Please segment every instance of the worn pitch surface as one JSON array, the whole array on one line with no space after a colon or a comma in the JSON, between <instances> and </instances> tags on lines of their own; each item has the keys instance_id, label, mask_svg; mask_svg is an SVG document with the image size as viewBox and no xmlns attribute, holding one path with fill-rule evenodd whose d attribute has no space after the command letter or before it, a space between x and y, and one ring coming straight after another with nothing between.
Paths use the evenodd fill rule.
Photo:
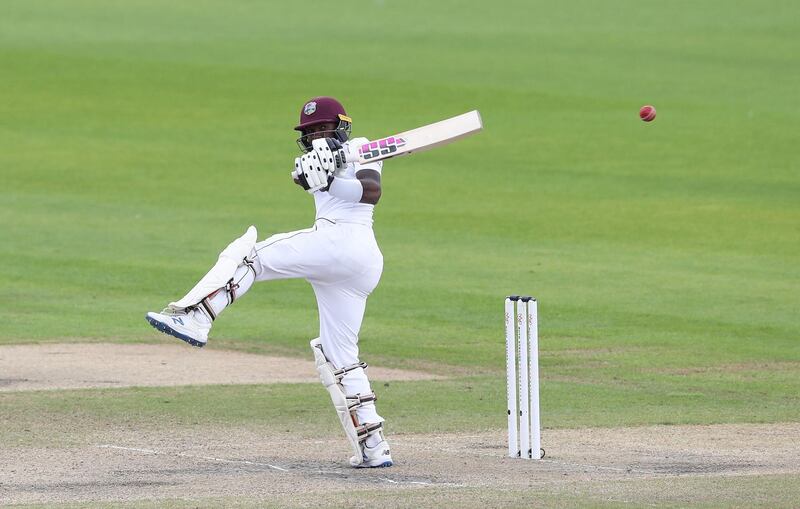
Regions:
<instances>
[{"instance_id":1,"label":"worn pitch surface","mask_svg":"<svg viewBox=\"0 0 800 509\"><path fill-rule=\"evenodd\" d=\"M450 499L475 503L485 496L501 505L507 494L517 492L524 498L533 495L559 496L587 491L607 502L696 501L692 480L703 480L711 490L724 490L725 479L765 476L799 476L800 424L761 425L662 426L627 428L544 430L547 457L540 462L506 458L504 433L494 431L475 434L397 435L392 437L396 466L389 469L358 470L347 467L348 448L341 437L298 438L287 432L284 436L267 435L245 428L132 430L122 427L112 430L89 430L87 442L66 448L1 448L0 462L7 477L1 488L2 500L12 503L31 503L186 499L223 499L281 501L280 504L325 503L366 489L376 497L385 492L420 490L434 496L445 491ZM392 498L389 503L401 505L403 497Z\"/></svg>"},{"instance_id":2,"label":"worn pitch surface","mask_svg":"<svg viewBox=\"0 0 800 509\"><path fill-rule=\"evenodd\" d=\"M225 384L302 383L319 381L310 350L307 359L267 356L231 351L192 348L172 341L167 344L50 343L29 345L0 345L0 392L39 390L148 386L171 386ZM435 376L420 372L374 366L369 368L370 377L376 381L435 379Z\"/></svg>"}]
</instances>

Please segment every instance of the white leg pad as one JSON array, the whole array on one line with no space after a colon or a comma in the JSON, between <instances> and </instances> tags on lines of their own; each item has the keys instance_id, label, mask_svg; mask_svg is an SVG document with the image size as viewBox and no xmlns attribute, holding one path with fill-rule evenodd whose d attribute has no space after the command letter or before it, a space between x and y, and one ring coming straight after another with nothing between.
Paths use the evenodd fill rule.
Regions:
<instances>
[{"instance_id":1,"label":"white leg pad","mask_svg":"<svg viewBox=\"0 0 800 509\"><path fill-rule=\"evenodd\" d=\"M169 308L178 311L195 306L211 294L224 287L230 282L242 264L252 260L254 250L257 239L257 232L255 226L250 226L244 235L230 243L220 254L217 262L201 280L181 299L169 304Z\"/></svg>"},{"instance_id":2,"label":"white leg pad","mask_svg":"<svg viewBox=\"0 0 800 509\"><path fill-rule=\"evenodd\" d=\"M248 291L254 283L256 277L257 255L254 249L252 258L245 258L242 264L236 270L234 274L224 287L220 288L206 297L202 299L197 307L203 310L207 316L213 320L228 306Z\"/></svg>"},{"instance_id":3,"label":"white leg pad","mask_svg":"<svg viewBox=\"0 0 800 509\"><path fill-rule=\"evenodd\" d=\"M375 401L374 393L364 395L346 396L340 381L350 371L366 368L366 364L360 363L337 370L328 360L323 352L320 338L315 338L310 344L315 357L315 362L322 383L328 391L338 416L343 427L348 440L352 446L354 455L350 460L351 466L359 466L363 461L363 443L367 436L378 429L380 423L373 426L363 426L359 424L356 415L356 409L364 403L370 403Z\"/></svg>"}]
</instances>

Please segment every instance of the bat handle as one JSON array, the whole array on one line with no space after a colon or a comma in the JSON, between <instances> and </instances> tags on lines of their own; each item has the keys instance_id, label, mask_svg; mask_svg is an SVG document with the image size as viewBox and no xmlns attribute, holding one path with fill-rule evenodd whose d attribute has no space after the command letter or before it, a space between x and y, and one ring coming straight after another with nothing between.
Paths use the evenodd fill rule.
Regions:
<instances>
[{"instance_id":1,"label":"bat handle","mask_svg":"<svg viewBox=\"0 0 800 509\"><path fill-rule=\"evenodd\" d=\"M350 145L346 145L342 148L341 152L344 158L345 162L350 163L358 162L359 160L356 147L351 147ZM354 149L355 153L350 151Z\"/></svg>"}]
</instances>

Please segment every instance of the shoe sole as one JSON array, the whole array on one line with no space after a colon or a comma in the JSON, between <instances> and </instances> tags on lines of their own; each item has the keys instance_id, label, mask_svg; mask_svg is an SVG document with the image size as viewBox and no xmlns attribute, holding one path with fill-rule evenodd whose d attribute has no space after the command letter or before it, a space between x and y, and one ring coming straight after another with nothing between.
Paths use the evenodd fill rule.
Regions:
<instances>
[{"instance_id":1,"label":"shoe sole","mask_svg":"<svg viewBox=\"0 0 800 509\"><path fill-rule=\"evenodd\" d=\"M146 316L146 320L150 323L150 325L159 331L177 338L195 347L201 348L205 346L205 344L175 330L168 325L149 316Z\"/></svg>"},{"instance_id":2,"label":"shoe sole","mask_svg":"<svg viewBox=\"0 0 800 509\"><path fill-rule=\"evenodd\" d=\"M393 466L393 462L391 461L386 461L378 465L364 465L364 464L356 466L355 468L385 468Z\"/></svg>"}]
</instances>

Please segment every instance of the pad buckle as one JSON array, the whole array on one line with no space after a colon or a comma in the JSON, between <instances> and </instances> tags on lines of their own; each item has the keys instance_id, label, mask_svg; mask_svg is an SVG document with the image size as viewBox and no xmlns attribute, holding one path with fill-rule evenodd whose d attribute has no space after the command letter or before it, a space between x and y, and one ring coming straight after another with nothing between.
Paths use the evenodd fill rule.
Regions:
<instances>
[{"instance_id":1,"label":"pad buckle","mask_svg":"<svg viewBox=\"0 0 800 509\"><path fill-rule=\"evenodd\" d=\"M359 368L367 369L368 365L364 362L360 362L355 364L338 369L333 371L333 374L337 381L337 383L341 383L342 378L349 372Z\"/></svg>"},{"instance_id":2,"label":"pad buckle","mask_svg":"<svg viewBox=\"0 0 800 509\"><path fill-rule=\"evenodd\" d=\"M377 401L377 395L373 392L366 395L357 394L353 396L346 396L348 411L353 412L357 408L368 402L373 402Z\"/></svg>"},{"instance_id":3,"label":"pad buckle","mask_svg":"<svg viewBox=\"0 0 800 509\"><path fill-rule=\"evenodd\" d=\"M382 429L384 423L381 422L377 423L372 423L361 425L356 427L357 436L359 442L364 442L369 436Z\"/></svg>"}]
</instances>

